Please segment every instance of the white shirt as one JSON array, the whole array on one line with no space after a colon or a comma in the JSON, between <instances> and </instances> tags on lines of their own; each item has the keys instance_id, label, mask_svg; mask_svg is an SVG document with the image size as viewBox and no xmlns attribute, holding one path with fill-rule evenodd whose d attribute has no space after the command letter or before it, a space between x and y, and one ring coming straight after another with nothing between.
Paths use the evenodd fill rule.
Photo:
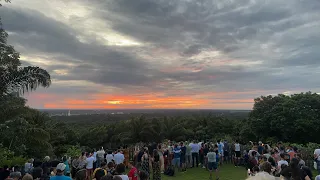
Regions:
<instances>
[{"instance_id":1,"label":"white shirt","mask_svg":"<svg viewBox=\"0 0 320 180\"><path fill-rule=\"evenodd\" d=\"M104 150L100 150L98 151L97 152L97 157L99 157L101 159L105 158L104 157L105 151Z\"/></svg>"},{"instance_id":2,"label":"white shirt","mask_svg":"<svg viewBox=\"0 0 320 180\"><path fill-rule=\"evenodd\" d=\"M117 175L123 179L121 180L129 180L129 177L126 175Z\"/></svg>"},{"instance_id":3,"label":"white shirt","mask_svg":"<svg viewBox=\"0 0 320 180\"><path fill-rule=\"evenodd\" d=\"M280 160L278 163L278 169L281 169L281 165L284 164L288 166L288 162L284 160Z\"/></svg>"},{"instance_id":4,"label":"white shirt","mask_svg":"<svg viewBox=\"0 0 320 180\"><path fill-rule=\"evenodd\" d=\"M235 151L242 151L240 149L240 145L241 144L237 143L235 145Z\"/></svg>"},{"instance_id":5,"label":"white shirt","mask_svg":"<svg viewBox=\"0 0 320 180\"><path fill-rule=\"evenodd\" d=\"M95 159L92 155L91 157L86 158L86 169L93 169L93 163Z\"/></svg>"},{"instance_id":6,"label":"white shirt","mask_svg":"<svg viewBox=\"0 0 320 180\"><path fill-rule=\"evenodd\" d=\"M116 165L123 163L125 158L124 159L124 155L119 152L118 153L114 155L114 160Z\"/></svg>"},{"instance_id":7,"label":"white shirt","mask_svg":"<svg viewBox=\"0 0 320 180\"><path fill-rule=\"evenodd\" d=\"M315 149L314 154L317 155L318 159L319 162L320 160L320 149Z\"/></svg>"},{"instance_id":8,"label":"white shirt","mask_svg":"<svg viewBox=\"0 0 320 180\"><path fill-rule=\"evenodd\" d=\"M114 161L114 157L113 154L107 154L106 157L107 165L110 161L111 163L113 159Z\"/></svg>"}]
</instances>

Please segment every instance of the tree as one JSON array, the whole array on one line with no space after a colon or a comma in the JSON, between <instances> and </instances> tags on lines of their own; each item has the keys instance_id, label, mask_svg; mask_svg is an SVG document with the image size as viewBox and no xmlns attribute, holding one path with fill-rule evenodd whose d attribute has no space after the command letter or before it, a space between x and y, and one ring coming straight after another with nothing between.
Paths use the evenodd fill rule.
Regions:
<instances>
[{"instance_id":1,"label":"tree","mask_svg":"<svg viewBox=\"0 0 320 180\"><path fill-rule=\"evenodd\" d=\"M34 67L30 66L26 67L21 67L21 63L19 59L20 57L18 52L16 52L13 46L7 44L8 35L5 30L0 27L0 96L1 96L15 92L18 92L22 94L27 91L31 91L37 89L38 86L46 87L50 87L51 81L50 74L45 70L38 67Z\"/></svg>"},{"instance_id":2,"label":"tree","mask_svg":"<svg viewBox=\"0 0 320 180\"><path fill-rule=\"evenodd\" d=\"M249 116L248 127L252 130L256 138L255 140L264 140L268 138L274 138L283 141L299 143L316 142L320 142L320 140L316 138L320 128L320 120L319 122L320 114L320 95L314 93L308 92L288 96L281 94L274 96L261 96L260 98L256 98L253 109Z\"/></svg>"}]
</instances>

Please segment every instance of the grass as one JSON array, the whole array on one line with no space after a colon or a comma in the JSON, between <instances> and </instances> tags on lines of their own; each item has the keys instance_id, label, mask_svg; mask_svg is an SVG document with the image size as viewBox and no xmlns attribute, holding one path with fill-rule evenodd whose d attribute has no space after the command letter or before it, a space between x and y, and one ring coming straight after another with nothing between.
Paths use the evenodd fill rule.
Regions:
<instances>
[{"instance_id":1,"label":"grass","mask_svg":"<svg viewBox=\"0 0 320 180\"><path fill-rule=\"evenodd\" d=\"M176 171L175 176L171 177L164 175L162 176L162 180L209 180L209 171L206 170L199 167L200 168L192 168L187 170L187 172L177 172ZM235 167L230 164L225 165L221 166L223 167L219 167L219 170L220 180L245 180L247 176L247 173L244 167ZM213 174L213 179L215 179L215 174Z\"/></svg>"}]
</instances>

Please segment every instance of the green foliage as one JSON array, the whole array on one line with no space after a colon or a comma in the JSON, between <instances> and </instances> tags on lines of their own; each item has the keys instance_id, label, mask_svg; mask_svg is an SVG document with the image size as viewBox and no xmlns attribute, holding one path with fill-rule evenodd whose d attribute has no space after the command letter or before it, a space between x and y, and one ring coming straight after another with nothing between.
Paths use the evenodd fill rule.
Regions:
<instances>
[{"instance_id":1,"label":"green foliage","mask_svg":"<svg viewBox=\"0 0 320 180\"><path fill-rule=\"evenodd\" d=\"M25 92L35 90L39 86L46 87L50 87L51 81L50 74L45 70L38 67L30 67L32 66L25 67L21 67L20 56L18 52L16 52L13 46L7 44L8 35L5 30L0 27L0 96L6 95L12 93L19 93L23 94Z\"/></svg>"},{"instance_id":2,"label":"green foliage","mask_svg":"<svg viewBox=\"0 0 320 180\"><path fill-rule=\"evenodd\" d=\"M66 155L69 157L79 157L81 154L81 147L78 145L74 146L69 146L66 152Z\"/></svg>"},{"instance_id":3,"label":"green foliage","mask_svg":"<svg viewBox=\"0 0 320 180\"><path fill-rule=\"evenodd\" d=\"M26 161L26 159L21 156L15 156L14 152L9 150L10 149L0 147L0 155L1 153L0 160L0 167L3 167L5 165L12 166L19 165L23 165Z\"/></svg>"},{"instance_id":4,"label":"green foliage","mask_svg":"<svg viewBox=\"0 0 320 180\"><path fill-rule=\"evenodd\" d=\"M304 143L313 142L320 143L320 141L317 135L320 129L320 123L319 119L320 113L320 95L315 93L307 92L288 96L281 94L277 96L271 96L256 98L253 109L249 116L248 128L252 130L252 133L256 135L256 139L264 140L271 137L275 139L289 142Z\"/></svg>"}]
</instances>

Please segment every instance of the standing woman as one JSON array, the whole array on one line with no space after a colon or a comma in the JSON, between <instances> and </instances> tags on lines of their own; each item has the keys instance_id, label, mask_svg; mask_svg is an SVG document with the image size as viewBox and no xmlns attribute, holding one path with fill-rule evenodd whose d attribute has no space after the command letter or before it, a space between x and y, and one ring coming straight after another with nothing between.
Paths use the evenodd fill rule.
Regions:
<instances>
[{"instance_id":1,"label":"standing woman","mask_svg":"<svg viewBox=\"0 0 320 180\"><path fill-rule=\"evenodd\" d=\"M144 151L144 153L141 160L142 162L142 170L147 173L150 178L150 172L149 163L150 159L148 153L148 148L145 148Z\"/></svg>"},{"instance_id":2,"label":"standing woman","mask_svg":"<svg viewBox=\"0 0 320 180\"><path fill-rule=\"evenodd\" d=\"M164 159L163 155L162 146L160 143L158 146L158 152L160 159L160 171L163 172L164 172Z\"/></svg>"},{"instance_id":3,"label":"standing woman","mask_svg":"<svg viewBox=\"0 0 320 180\"><path fill-rule=\"evenodd\" d=\"M153 171L153 180L161 180L160 162L160 158L159 154L157 150L154 150L153 153L152 163Z\"/></svg>"}]
</instances>

